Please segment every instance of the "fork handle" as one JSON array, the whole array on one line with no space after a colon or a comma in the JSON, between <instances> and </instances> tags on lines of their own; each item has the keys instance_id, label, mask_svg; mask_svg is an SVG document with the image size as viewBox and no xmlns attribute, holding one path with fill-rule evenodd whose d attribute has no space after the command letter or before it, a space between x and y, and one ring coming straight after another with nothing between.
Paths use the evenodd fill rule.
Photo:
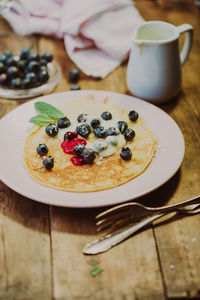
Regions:
<instances>
[{"instance_id":1,"label":"fork handle","mask_svg":"<svg viewBox=\"0 0 200 300\"><path fill-rule=\"evenodd\" d=\"M167 214L168 212L166 213L160 213L152 216L139 222L136 224L126 229L121 230L107 235L86 245L83 250L83 253L88 254L96 254L107 251L108 250L112 247L118 244L126 239L134 233L156 220Z\"/></svg>"},{"instance_id":2,"label":"fork handle","mask_svg":"<svg viewBox=\"0 0 200 300\"><path fill-rule=\"evenodd\" d=\"M161 207L153 208L152 211L160 213L158 212L166 212L170 211L169 212L176 209L187 206L200 203L200 194L197 195L187 200L183 201L179 203L177 203L170 205Z\"/></svg>"}]
</instances>

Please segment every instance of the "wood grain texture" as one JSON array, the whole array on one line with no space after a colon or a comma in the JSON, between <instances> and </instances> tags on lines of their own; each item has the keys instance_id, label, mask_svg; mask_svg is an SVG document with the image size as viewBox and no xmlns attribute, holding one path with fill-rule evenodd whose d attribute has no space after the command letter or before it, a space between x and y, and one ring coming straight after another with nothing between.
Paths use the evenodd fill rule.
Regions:
<instances>
[{"instance_id":1,"label":"wood grain texture","mask_svg":"<svg viewBox=\"0 0 200 300\"><path fill-rule=\"evenodd\" d=\"M86 244L97 237L94 230L94 211L83 210L67 209L52 207L52 213L51 217L52 223L52 244L54 279L54 295L55 299L164 299L162 282L158 264L154 238L150 229L132 239L130 239L107 252L94 256L82 255L82 249ZM104 271L96 277L90 276L90 271L97 267L101 267Z\"/></svg>"},{"instance_id":2,"label":"wood grain texture","mask_svg":"<svg viewBox=\"0 0 200 300\"><path fill-rule=\"evenodd\" d=\"M200 86L200 71L199 67L200 63L200 46L199 42L200 30L200 20L199 15L200 11L192 1L146 1L144 17L151 19L161 19L177 25L184 23L190 23L194 28L194 42L191 53L188 60L182 68L182 90L179 96L171 103L166 104L160 107L170 114L180 127L183 133L186 147L185 156L181 168L179 181L169 202L180 202L200 192L200 108L199 104ZM200 230L198 225L200 220L199 214L192 217L182 218L159 227L155 227L155 235L157 243L162 273L163 273L166 290L166 294L168 298L200 298L200 258L199 254L200 246ZM143 8L143 2L137 1L138 9Z\"/></svg>"},{"instance_id":3,"label":"wood grain texture","mask_svg":"<svg viewBox=\"0 0 200 300\"><path fill-rule=\"evenodd\" d=\"M0 299L15 299L17 294L17 299L51 299L51 256L49 230L49 221L48 206L42 205L25 198L10 190L1 183L0 188L0 197L1 209L0 213L1 227L1 241L2 245L0 254L2 255L1 259L3 262L3 278L0 277L0 286L6 284L6 289L0 289Z\"/></svg>"},{"instance_id":4,"label":"wood grain texture","mask_svg":"<svg viewBox=\"0 0 200 300\"><path fill-rule=\"evenodd\" d=\"M49 230L49 210L48 206L44 206L19 195L0 182L0 300L9 299L52 299L51 254L51 248ZM13 33L8 25L5 21L1 20L0 25L0 52L10 49L18 54L23 47L29 47L35 50L37 49L36 37L20 37ZM12 100L0 98L0 118L7 113L25 101L26 100Z\"/></svg>"},{"instance_id":5,"label":"wood grain texture","mask_svg":"<svg viewBox=\"0 0 200 300\"><path fill-rule=\"evenodd\" d=\"M102 209L72 209L47 206L30 200L16 193L1 183L0 190L0 300L27 299L77 300L82 299L115 300L133 300L200 299L200 216L184 217L170 217L155 223L153 227L138 234L107 252L94 256L87 256L82 254L82 249L87 243L100 236L96 232L94 221L94 216ZM162 20L178 25L185 23L193 24L195 30L193 47L190 57L183 67L182 80L182 91L174 100L161 106L179 125L183 133L186 146L185 156L180 170L168 182L152 193L138 199L142 203L153 206L169 204L179 202L199 193L200 181L200 107L199 103L200 87L200 60L199 56L200 50L199 38L200 34L200 11L192 0L136 0L135 5L146 20ZM60 63L62 70L62 78L58 85L53 92L67 91L71 88L68 79L68 71L75 66L68 57L65 50L63 41L49 37L35 36L20 38L14 34L11 45L17 49L29 45L40 53L47 51L52 52L56 61ZM91 78L81 73L81 78L79 82L81 89L105 90L129 94L125 81L127 64L126 62L104 79L100 80ZM0 117L27 100L11 100L0 98ZM93 278L89 272L96 267L102 267L104 271ZM0 31L11 31L9 25L4 21L0 19ZM7 42L1 42L0 47L0 52L6 48ZM184 35L179 44L183 45ZM3 41L4 35L0 36L0 41Z\"/></svg>"}]
</instances>

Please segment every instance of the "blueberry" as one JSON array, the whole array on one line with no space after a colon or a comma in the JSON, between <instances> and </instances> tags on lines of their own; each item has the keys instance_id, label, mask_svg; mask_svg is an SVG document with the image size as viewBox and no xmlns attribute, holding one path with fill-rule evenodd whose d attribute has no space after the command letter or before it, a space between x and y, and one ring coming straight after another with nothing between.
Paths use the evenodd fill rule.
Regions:
<instances>
[{"instance_id":1,"label":"blueberry","mask_svg":"<svg viewBox=\"0 0 200 300\"><path fill-rule=\"evenodd\" d=\"M3 73L1 74L0 75L0 84L5 85L6 84L8 79L7 74Z\"/></svg>"},{"instance_id":2,"label":"blueberry","mask_svg":"<svg viewBox=\"0 0 200 300\"><path fill-rule=\"evenodd\" d=\"M74 84L70 86L70 90L80 90L80 86L75 84Z\"/></svg>"},{"instance_id":3,"label":"blueberry","mask_svg":"<svg viewBox=\"0 0 200 300\"><path fill-rule=\"evenodd\" d=\"M76 131L74 132L69 131L65 133L64 137L64 141L70 141L75 139L79 136L78 135Z\"/></svg>"},{"instance_id":4,"label":"blueberry","mask_svg":"<svg viewBox=\"0 0 200 300\"><path fill-rule=\"evenodd\" d=\"M76 130L79 135L84 138L88 138L88 137L91 132L91 128L88 124L84 123L82 124L77 126Z\"/></svg>"},{"instance_id":5,"label":"blueberry","mask_svg":"<svg viewBox=\"0 0 200 300\"><path fill-rule=\"evenodd\" d=\"M49 135L50 137L54 137L58 134L59 130L56 124L55 123L51 124L53 123L50 124L45 127L45 130L48 136Z\"/></svg>"},{"instance_id":6,"label":"blueberry","mask_svg":"<svg viewBox=\"0 0 200 300\"><path fill-rule=\"evenodd\" d=\"M30 61L28 64L27 68L28 72L37 72L39 69L39 63L36 61Z\"/></svg>"},{"instance_id":7,"label":"blueberry","mask_svg":"<svg viewBox=\"0 0 200 300\"><path fill-rule=\"evenodd\" d=\"M3 54L3 56L4 54L7 58L12 56L14 55L10 52L12 51L6 50L8 51L4 51Z\"/></svg>"},{"instance_id":8,"label":"blueberry","mask_svg":"<svg viewBox=\"0 0 200 300\"><path fill-rule=\"evenodd\" d=\"M46 169L47 170L51 170L54 166L54 158L53 158L51 156L47 157L47 158L43 160L43 164Z\"/></svg>"},{"instance_id":9,"label":"blueberry","mask_svg":"<svg viewBox=\"0 0 200 300\"><path fill-rule=\"evenodd\" d=\"M134 111L130 111L129 114L129 119L133 122L134 122L138 119L139 115L136 111L132 110Z\"/></svg>"},{"instance_id":10,"label":"blueberry","mask_svg":"<svg viewBox=\"0 0 200 300\"><path fill-rule=\"evenodd\" d=\"M80 114L77 119L79 123L80 122L86 122L87 120L87 116L89 115L85 114Z\"/></svg>"},{"instance_id":11,"label":"blueberry","mask_svg":"<svg viewBox=\"0 0 200 300\"><path fill-rule=\"evenodd\" d=\"M47 62L51 62L53 59L53 57L51 53L47 52L45 52L41 57L41 58L46 60Z\"/></svg>"},{"instance_id":12,"label":"blueberry","mask_svg":"<svg viewBox=\"0 0 200 300\"><path fill-rule=\"evenodd\" d=\"M7 58L5 55L1 55L0 58L0 62L1 62L5 63Z\"/></svg>"},{"instance_id":13,"label":"blueberry","mask_svg":"<svg viewBox=\"0 0 200 300\"><path fill-rule=\"evenodd\" d=\"M40 71L44 71L48 72L48 70L47 66L43 65L41 65L39 69L39 73Z\"/></svg>"},{"instance_id":14,"label":"blueberry","mask_svg":"<svg viewBox=\"0 0 200 300\"><path fill-rule=\"evenodd\" d=\"M96 127L100 126L100 120L98 119L93 119L91 122L92 129L93 128L98 128Z\"/></svg>"},{"instance_id":15,"label":"blueberry","mask_svg":"<svg viewBox=\"0 0 200 300\"><path fill-rule=\"evenodd\" d=\"M25 78L28 78L30 80L31 84L35 84L37 80L37 77L35 73L33 72L28 72L27 74L26 72Z\"/></svg>"},{"instance_id":16,"label":"blueberry","mask_svg":"<svg viewBox=\"0 0 200 300\"><path fill-rule=\"evenodd\" d=\"M94 131L94 135L99 138L105 138L106 136L106 132L103 126L99 126L95 128Z\"/></svg>"},{"instance_id":17,"label":"blueberry","mask_svg":"<svg viewBox=\"0 0 200 300\"><path fill-rule=\"evenodd\" d=\"M125 147L127 148L122 148L121 153L120 151L120 156L123 160L127 161L131 159L132 155L132 153L129 147Z\"/></svg>"},{"instance_id":18,"label":"blueberry","mask_svg":"<svg viewBox=\"0 0 200 300\"><path fill-rule=\"evenodd\" d=\"M27 58L28 61L37 61L39 59L39 55L36 53L29 53L28 57Z\"/></svg>"},{"instance_id":19,"label":"blueberry","mask_svg":"<svg viewBox=\"0 0 200 300\"><path fill-rule=\"evenodd\" d=\"M85 148L86 147L82 144L77 144L73 149L74 154L78 157L81 158L81 155L83 151Z\"/></svg>"},{"instance_id":20,"label":"blueberry","mask_svg":"<svg viewBox=\"0 0 200 300\"><path fill-rule=\"evenodd\" d=\"M19 70L16 66L12 66L7 69L7 74L8 78L13 79L11 78L15 78L19 76Z\"/></svg>"},{"instance_id":21,"label":"blueberry","mask_svg":"<svg viewBox=\"0 0 200 300\"><path fill-rule=\"evenodd\" d=\"M16 77L18 78L13 78L11 81L11 88L17 89L21 88L21 78L20 78Z\"/></svg>"},{"instance_id":22,"label":"blueberry","mask_svg":"<svg viewBox=\"0 0 200 300\"><path fill-rule=\"evenodd\" d=\"M42 143L44 144L39 144L36 150L39 155L41 156L45 156L48 152L49 150L46 144Z\"/></svg>"},{"instance_id":23,"label":"blueberry","mask_svg":"<svg viewBox=\"0 0 200 300\"><path fill-rule=\"evenodd\" d=\"M39 82L43 84L44 83L48 81L49 77L48 71L43 70L39 72L38 76Z\"/></svg>"},{"instance_id":24,"label":"blueberry","mask_svg":"<svg viewBox=\"0 0 200 300\"><path fill-rule=\"evenodd\" d=\"M39 62L40 66L44 66L47 67L47 63L48 63L46 59L42 58L41 58Z\"/></svg>"},{"instance_id":25,"label":"blueberry","mask_svg":"<svg viewBox=\"0 0 200 300\"><path fill-rule=\"evenodd\" d=\"M124 121L118 121L117 125L118 127L118 128L122 134L123 134L128 127L128 124Z\"/></svg>"},{"instance_id":26,"label":"blueberry","mask_svg":"<svg viewBox=\"0 0 200 300\"><path fill-rule=\"evenodd\" d=\"M23 80L22 78L21 84L21 88L26 89L30 88L31 86L31 80L28 78L24 78Z\"/></svg>"},{"instance_id":27,"label":"blueberry","mask_svg":"<svg viewBox=\"0 0 200 300\"><path fill-rule=\"evenodd\" d=\"M6 68L3 62L0 62L0 74L4 73L6 70Z\"/></svg>"},{"instance_id":28,"label":"blueberry","mask_svg":"<svg viewBox=\"0 0 200 300\"><path fill-rule=\"evenodd\" d=\"M106 129L106 136L115 136L119 134L118 130L114 127L108 127L110 128Z\"/></svg>"},{"instance_id":29,"label":"blueberry","mask_svg":"<svg viewBox=\"0 0 200 300\"><path fill-rule=\"evenodd\" d=\"M96 156L95 152L91 149L89 148L87 148L83 150L81 155L81 159L82 158L84 163L88 164L92 164L94 161L96 157Z\"/></svg>"},{"instance_id":30,"label":"blueberry","mask_svg":"<svg viewBox=\"0 0 200 300\"><path fill-rule=\"evenodd\" d=\"M6 66L10 67L11 66L17 66L17 64L18 60L14 57L10 56L12 57L8 57L5 62Z\"/></svg>"},{"instance_id":31,"label":"blueberry","mask_svg":"<svg viewBox=\"0 0 200 300\"><path fill-rule=\"evenodd\" d=\"M24 60L19 60L17 63L17 67L20 71L24 72L26 69L26 61Z\"/></svg>"},{"instance_id":32,"label":"blueberry","mask_svg":"<svg viewBox=\"0 0 200 300\"><path fill-rule=\"evenodd\" d=\"M101 115L102 119L107 120L111 120L112 118L112 114L110 112L106 111L105 113L104 111Z\"/></svg>"},{"instance_id":33,"label":"blueberry","mask_svg":"<svg viewBox=\"0 0 200 300\"><path fill-rule=\"evenodd\" d=\"M22 49L22 50L20 54L20 59L27 60L31 52L30 49L26 48Z\"/></svg>"},{"instance_id":34,"label":"blueberry","mask_svg":"<svg viewBox=\"0 0 200 300\"><path fill-rule=\"evenodd\" d=\"M126 129L124 133L124 138L125 136L126 141L131 141L135 136L135 131L133 129L129 128L127 129Z\"/></svg>"},{"instance_id":35,"label":"blueberry","mask_svg":"<svg viewBox=\"0 0 200 300\"><path fill-rule=\"evenodd\" d=\"M60 119L57 121L57 124L58 128L66 128L70 126L71 125L70 120L66 117L64 117Z\"/></svg>"},{"instance_id":36,"label":"blueberry","mask_svg":"<svg viewBox=\"0 0 200 300\"><path fill-rule=\"evenodd\" d=\"M73 83L79 82L78 81L80 77L80 73L78 69L71 69L69 72L69 80Z\"/></svg>"}]
</instances>

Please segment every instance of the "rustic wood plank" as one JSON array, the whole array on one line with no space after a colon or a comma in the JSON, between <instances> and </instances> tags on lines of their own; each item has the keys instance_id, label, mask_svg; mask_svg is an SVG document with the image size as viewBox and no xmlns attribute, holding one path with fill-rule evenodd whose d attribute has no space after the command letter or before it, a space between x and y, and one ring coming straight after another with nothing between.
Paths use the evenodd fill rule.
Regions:
<instances>
[{"instance_id":1,"label":"rustic wood plank","mask_svg":"<svg viewBox=\"0 0 200 300\"><path fill-rule=\"evenodd\" d=\"M0 274L0 299L51 299L52 294L51 275L51 254L49 228L49 213L48 206L42 205L21 196L8 188L2 183L0 183ZM0 21L0 52L10 49L15 53L19 53L22 48L29 47L35 50L37 49L36 37L20 37L13 33L7 23L3 20ZM12 100L0 98L0 118L7 113L27 100ZM14 152L14 144L13 149Z\"/></svg>"},{"instance_id":2,"label":"rustic wood plank","mask_svg":"<svg viewBox=\"0 0 200 300\"><path fill-rule=\"evenodd\" d=\"M164 299L162 282L158 264L154 238L150 229L121 244L107 252L94 256L82 255L82 248L89 242L97 237L94 224L94 215L98 210L81 210L52 207L51 223L52 227L52 244L54 279L54 299L134 299L132 300L140 299ZM104 271L95 277L90 276L90 271L97 267L101 267Z\"/></svg>"},{"instance_id":3,"label":"rustic wood plank","mask_svg":"<svg viewBox=\"0 0 200 300\"><path fill-rule=\"evenodd\" d=\"M161 1L146 1L146 5L143 6L144 1L137 1L137 5L144 14L144 17L149 20L154 19L161 19L179 25L183 23L189 23L193 25L194 29L194 44L189 59L182 68L183 73L182 92L174 101L161 106L167 112L173 117L180 127L184 135L186 147L185 157L178 177L178 182L168 182L169 191L174 191L170 198L170 203L175 202L179 202L199 193L200 171L200 136L199 132L200 124L200 111L199 102L200 88L199 84L200 80L200 72L199 67L200 63L199 52L200 54L199 37L200 33L199 10L192 1ZM167 298L200 298L200 271L199 264L200 260L199 245L200 230L198 225L200 220L199 214L191 217L176 219L176 222L171 222L167 223L163 222L164 226L155 227L155 234L166 291ZM162 197L164 190L162 188L152 194L157 200Z\"/></svg>"},{"instance_id":4,"label":"rustic wood plank","mask_svg":"<svg viewBox=\"0 0 200 300\"><path fill-rule=\"evenodd\" d=\"M0 118L1 118L10 111L18 106L18 101L14 101L13 99L12 103L10 100L5 100L7 99L0 98Z\"/></svg>"},{"instance_id":5,"label":"rustic wood plank","mask_svg":"<svg viewBox=\"0 0 200 300\"><path fill-rule=\"evenodd\" d=\"M200 258L199 251L200 221L199 216L187 217L168 223L163 221L163 226L155 226L153 234L151 229L145 231L103 254L95 256L86 256L81 253L83 245L97 237L94 224L94 216L98 210L79 210L51 207L51 214L50 225L48 207L25 198L17 194L1 184L0 191L0 299L119 299L132 300L149 299L165 300L165 293L168 299L182 297L194 297L199 298L200 275L199 264ZM199 148L200 144L199 129L199 47L198 39L199 33L199 11L192 1L159 0L155 1L136 0L136 6L146 20L160 19L171 22L177 25L187 22L193 24L196 33L194 45L189 59L183 68L183 88L181 94L172 102L162 106L176 121L182 129L186 142L186 154L180 171L168 182L156 191L140 199L143 203L157 205L181 201L194 194L199 192L199 173L200 161ZM69 70L74 66L65 53L63 41L46 37L40 39L38 48L40 53L47 51L53 52L56 60L61 64L63 77L53 92L68 91L70 86L67 79ZM103 80L92 79L81 73L80 85L82 89L101 89L124 93L127 92L125 77L127 64L126 63ZM21 103L20 101L0 99L0 117ZM90 274L90 270L96 267L101 267L105 270L94 278ZM10 30L6 22L0 23L0 29ZM51 227L51 236L48 234ZM50 249L50 243L52 248L52 255ZM158 264L157 250L159 257Z\"/></svg>"},{"instance_id":6,"label":"rustic wood plank","mask_svg":"<svg viewBox=\"0 0 200 300\"><path fill-rule=\"evenodd\" d=\"M1 226L0 245L0 262L2 262L0 270L0 299L51 299L52 292L51 287L51 261L50 248L49 225L49 215L48 206L42 205L23 197L7 188L2 182L0 185L0 222Z\"/></svg>"}]
</instances>

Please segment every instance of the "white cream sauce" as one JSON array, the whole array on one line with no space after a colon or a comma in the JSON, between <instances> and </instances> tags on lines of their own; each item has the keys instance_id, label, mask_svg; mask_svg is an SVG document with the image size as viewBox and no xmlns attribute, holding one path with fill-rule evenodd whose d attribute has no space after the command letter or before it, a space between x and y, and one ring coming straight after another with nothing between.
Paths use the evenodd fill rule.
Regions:
<instances>
[{"instance_id":1,"label":"white cream sauce","mask_svg":"<svg viewBox=\"0 0 200 300\"><path fill-rule=\"evenodd\" d=\"M115 136L108 136L104 139L99 139L94 136L95 140L96 141L92 142L87 141L87 147L92 149L97 153L99 154L99 159L110 156L115 153L118 149L122 148L126 143L126 141L123 135L119 132L119 134ZM92 120L95 119L99 119L100 121L100 125L104 127L105 130L110 127L115 127L118 131L117 126L117 121L119 120L112 119L107 121L97 117L96 116L88 115L86 123L90 125ZM64 139L64 134L68 131L74 132L75 131L77 126L81 124L81 123L76 120L73 123L73 120L70 120L71 124L69 127L63 129L59 129L58 137L62 143ZM92 132L93 132L93 128L91 127ZM81 136L78 137L82 138Z\"/></svg>"}]
</instances>

